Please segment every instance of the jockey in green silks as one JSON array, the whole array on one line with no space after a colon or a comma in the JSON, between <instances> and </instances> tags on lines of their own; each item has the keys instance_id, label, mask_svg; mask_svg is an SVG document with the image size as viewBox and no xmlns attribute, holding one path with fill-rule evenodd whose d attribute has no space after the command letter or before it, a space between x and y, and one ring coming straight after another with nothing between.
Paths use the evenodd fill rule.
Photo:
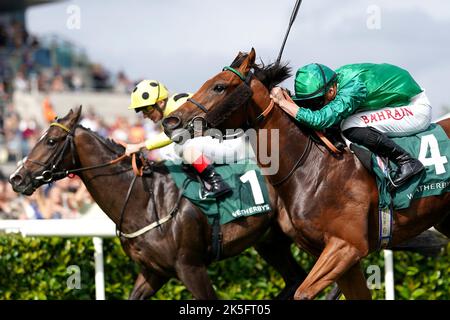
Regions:
<instances>
[{"instance_id":1,"label":"jockey in green silks","mask_svg":"<svg viewBox=\"0 0 450 320\"><path fill-rule=\"evenodd\" d=\"M325 65L314 63L302 67L297 71L295 81L295 94L292 98L295 104L284 98L280 87L273 88L271 92L271 98L285 111L302 124L317 130L322 130L339 124L345 138L367 148L371 151L390 160L398 165L398 169L392 180L394 187L398 187L415 175L424 170L422 163L392 141L389 137L407 136L427 129L431 120L431 108L430 103L423 90L406 70L390 64L376 64L366 63L346 65L334 71Z\"/></svg>"}]
</instances>

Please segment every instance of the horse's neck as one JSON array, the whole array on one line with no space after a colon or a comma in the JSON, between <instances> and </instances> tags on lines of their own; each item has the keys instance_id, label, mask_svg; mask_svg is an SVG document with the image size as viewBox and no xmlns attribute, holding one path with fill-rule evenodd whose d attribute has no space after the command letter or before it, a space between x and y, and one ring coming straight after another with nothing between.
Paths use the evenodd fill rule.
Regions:
<instances>
[{"instance_id":1,"label":"horse's neck","mask_svg":"<svg viewBox=\"0 0 450 320\"><path fill-rule=\"evenodd\" d=\"M126 193L131 183L132 177L121 164L113 164L103 168L81 171L79 175L88 190L95 201L106 214L117 224L120 218L120 211L122 210ZM83 128L79 128L75 137L75 146L81 168L83 168L105 164L119 157L119 155L115 154L99 141L94 135Z\"/></svg>"},{"instance_id":2,"label":"horse's neck","mask_svg":"<svg viewBox=\"0 0 450 320\"><path fill-rule=\"evenodd\" d=\"M277 161L279 167L275 174L270 179L272 182L279 181L287 176L295 164L306 150L309 138L306 134L302 132L294 122L279 106L275 105L273 109L262 123L259 129L265 129L268 131L263 131L257 130L258 140L257 155L258 161L261 167L266 167L267 159L263 159L266 155L259 150L266 150L264 146L261 146L261 143L267 143L267 149L273 161ZM264 135L272 136L266 139ZM305 155L308 157L311 155ZM302 170L300 168L296 170Z\"/></svg>"}]
</instances>

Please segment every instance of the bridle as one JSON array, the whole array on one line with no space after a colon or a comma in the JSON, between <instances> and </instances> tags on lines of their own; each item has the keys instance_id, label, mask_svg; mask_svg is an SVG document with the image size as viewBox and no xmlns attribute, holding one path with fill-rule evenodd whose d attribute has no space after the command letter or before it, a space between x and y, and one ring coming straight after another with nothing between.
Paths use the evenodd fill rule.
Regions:
<instances>
[{"instance_id":1,"label":"bridle","mask_svg":"<svg viewBox=\"0 0 450 320\"><path fill-rule=\"evenodd\" d=\"M103 164L88 167L66 170L68 169L58 169L68 148L71 155L73 165L76 165L76 151L74 143L74 131L81 126L77 123L70 129L66 126L57 122L52 122L49 127L55 126L68 133L66 134L63 146L56 149L49 157L46 163L36 160L27 158L25 163L28 161L44 168L44 171L38 176L32 177L32 183L35 185L41 181L45 183L50 183L64 178L75 173L109 166L121 161L127 156L124 154L115 159ZM98 140L102 142L99 138Z\"/></svg>"},{"instance_id":2,"label":"bridle","mask_svg":"<svg viewBox=\"0 0 450 320\"><path fill-rule=\"evenodd\" d=\"M227 119L227 116L222 116L220 112L208 110L204 105L192 98L186 99L193 104L203 112L206 116L196 116L187 123L184 129L188 130L192 133L194 129L194 124L198 121L202 121L202 126L205 130L210 127L214 128L221 124L225 120ZM237 92L236 96L244 94L245 97L238 103L234 104L227 109L227 114L230 114L243 105L244 105L246 114L248 115L247 109L249 100L251 99L253 92L251 89L250 84L254 75L253 71L249 70L248 74L245 76L237 70L229 66L225 66L222 71L230 71L239 77L243 82L234 90ZM245 129L259 126L264 121L275 105L272 99L269 104L262 113L257 116L254 121L250 121L248 117L246 122Z\"/></svg>"},{"instance_id":3,"label":"bridle","mask_svg":"<svg viewBox=\"0 0 450 320\"><path fill-rule=\"evenodd\" d=\"M41 181L45 183L49 183L63 178L69 175L69 170L56 171L62 161L65 154L67 148L70 148L72 156L72 163L75 164L75 154L71 151L74 149L73 144L74 133L76 126L74 126L71 130L62 124L57 122L55 122L50 124L50 127L54 126L60 128L66 132L67 132L64 143L61 147L58 148L51 154L46 162L42 162L37 160L27 158L25 163L28 161L32 163L40 166L44 168L44 169L40 176L33 177L33 183Z\"/></svg>"}]
</instances>

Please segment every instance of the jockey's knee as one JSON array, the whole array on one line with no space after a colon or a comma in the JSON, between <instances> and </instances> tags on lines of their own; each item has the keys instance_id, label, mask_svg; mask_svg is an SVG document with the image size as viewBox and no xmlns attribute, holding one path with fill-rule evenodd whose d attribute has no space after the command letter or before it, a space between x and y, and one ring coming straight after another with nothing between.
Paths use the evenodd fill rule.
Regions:
<instances>
[{"instance_id":1,"label":"jockey's knee","mask_svg":"<svg viewBox=\"0 0 450 320\"><path fill-rule=\"evenodd\" d=\"M353 128L348 128L342 131L342 133L346 139L350 140L351 142L362 145L368 144L372 145L376 145L378 142L379 137L381 132L376 129L372 127L351 127Z\"/></svg>"},{"instance_id":2,"label":"jockey's knee","mask_svg":"<svg viewBox=\"0 0 450 320\"><path fill-rule=\"evenodd\" d=\"M186 163L192 164L198 159L202 156L202 152L197 148L194 146L188 146L190 147L186 147L183 151L183 158Z\"/></svg>"}]
</instances>

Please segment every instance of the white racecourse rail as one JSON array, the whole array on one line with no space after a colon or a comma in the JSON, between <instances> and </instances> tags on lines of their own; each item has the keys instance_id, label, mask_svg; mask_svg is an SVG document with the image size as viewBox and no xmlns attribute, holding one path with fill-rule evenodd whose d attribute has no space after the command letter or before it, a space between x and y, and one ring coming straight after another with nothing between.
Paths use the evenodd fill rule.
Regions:
<instances>
[{"instance_id":1,"label":"white racecourse rail","mask_svg":"<svg viewBox=\"0 0 450 320\"><path fill-rule=\"evenodd\" d=\"M104 270L103 255L102 238L111 237L115 237L115 226L113 222L107 219L60 219L56 220L0 220L0 233L19 233L25 237L29 236L38 237L92 237L94 244L95 274L96 300L105 300L104 283ZM393 254L391 250L384 250L385 268L385 284L386 300L394 300Z\"/></svg>"}]
</instances>

